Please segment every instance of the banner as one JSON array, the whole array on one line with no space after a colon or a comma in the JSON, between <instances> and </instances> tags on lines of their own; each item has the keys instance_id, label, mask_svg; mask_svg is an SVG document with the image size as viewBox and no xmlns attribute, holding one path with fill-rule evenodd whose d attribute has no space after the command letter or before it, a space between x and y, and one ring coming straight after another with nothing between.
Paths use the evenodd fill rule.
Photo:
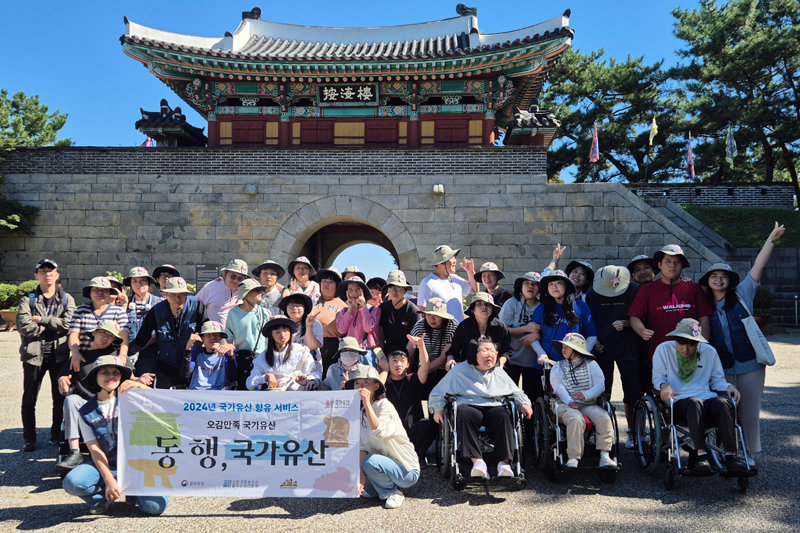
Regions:
<instances>
[{"instance_id":1,"label":"banner","mask_svg":"<svg viewBox=\"0 0 800 533\"><path fill-rule=\"evenodd\" d=\"M130 389L119 396L118 479L121 493L132 495L242 497L313 497L332 498L357 497L359 465L360 401L357 391L271 392Z\"/></svg>"}]
</instances>

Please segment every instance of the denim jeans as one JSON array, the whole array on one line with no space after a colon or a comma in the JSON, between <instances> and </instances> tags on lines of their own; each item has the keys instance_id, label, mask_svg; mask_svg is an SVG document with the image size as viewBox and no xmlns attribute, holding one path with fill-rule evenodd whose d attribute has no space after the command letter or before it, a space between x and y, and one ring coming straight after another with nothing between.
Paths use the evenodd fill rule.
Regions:
<instances>
[{"instance_id":1,"label":"denim jeans","mask_svg":"<svg viewBox=\"0 0 800 533\"><path fill-rule=\"evenodd\" d=\"M362 461L362 467L366 477L364 490L367 494L376 495L381 499L385 499L398 488L407 488L412 486L419 480L420 470L407 471L400 463L389 457L376 454L367 454Z\"/></svg>"},{"instance_id":2,"label":"denim jeans","mask_svg":"<svg viewBox=\"0 0 800 533\"><path fill-rule=\"evenodd\" d=\"M89 462L72 469L63 480L63 488L67 493L81 498L92 506L105 501L105 484L95 466ZM128 499L134 499L141 511L149 515L160 515L168 507L168 498L156 496L135 496ZM112 469L112 473L116 478L116 471Z\"/></svg>"}]
</instances>

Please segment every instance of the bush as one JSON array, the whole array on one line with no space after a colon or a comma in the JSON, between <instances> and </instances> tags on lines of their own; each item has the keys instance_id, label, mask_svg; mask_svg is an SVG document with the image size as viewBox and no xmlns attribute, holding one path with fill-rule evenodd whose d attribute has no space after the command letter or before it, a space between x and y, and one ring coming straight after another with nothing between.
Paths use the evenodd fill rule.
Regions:
<instances>
[{"instance_id":1,"label":"bush","mask_svg":"<svg viewBox=\"0 0 800 533\"><path fill-rule=\"evenodd\" d=\"M759 286L756 291L754 298L753 305L754 310L753 314L759 316L765 316L770 314L772 299L772 293L765 287Z\"/></svg>"},{"instance_id":2,"label":"bush","mask_svg":"<svg viewBox=\"0 0 800 533\"><path fill-rule=\"evenodd\" d=\"M35 279L21 283L20 285L6 284L0 284L0 309L16 310L20 300L24 295L36 289L39 284Z\"/></svg>"},{"instance_id":3,"label":"bush","mask_svg":"<svg viewBox=\"0 0 800 533\"><path fill-rule=\"evenodd\" d=\"M792 229L800 227L800 212L785 209L769 208L717 207L704 207L681 205L686 211L716 232L736 247L744 247L761 248L772 230L776 221ZM776 247L800 247L800 232L794 231L787 231L777 242Z\"/></svg>"}]
</instances>

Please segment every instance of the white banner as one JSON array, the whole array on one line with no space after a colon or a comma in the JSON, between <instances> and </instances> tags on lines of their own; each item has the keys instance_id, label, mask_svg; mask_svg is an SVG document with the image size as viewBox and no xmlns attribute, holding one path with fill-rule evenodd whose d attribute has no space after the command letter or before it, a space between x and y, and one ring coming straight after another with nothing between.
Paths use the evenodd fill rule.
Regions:
<instances>
[{"instance_id":1,"label":"white banner","mask_svg":"<svg viewBox=\"0 0 800 533\"><path fill-rule=\"evenodd\" d=\"M132 389L119 396L118 479L122 493L132 495L246 497L357 497L359 465L360 400L358 391L273 392L160 390Z\"/></svg>"}]
</instances>

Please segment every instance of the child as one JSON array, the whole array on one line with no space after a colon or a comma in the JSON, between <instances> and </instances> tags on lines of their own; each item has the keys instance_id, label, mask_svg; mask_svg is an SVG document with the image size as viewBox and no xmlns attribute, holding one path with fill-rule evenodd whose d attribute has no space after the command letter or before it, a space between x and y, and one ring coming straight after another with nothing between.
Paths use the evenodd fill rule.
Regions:
<instances>
[{"instance_id":1,"label":"child","mask_svg":"<svg viewBox=\"0 0 800 533\"><path fill-rule=\"evenodd\" d=\"M351 373L350 378L345 385L345 389L358 389L360 393L362 408L360 440L361 460L359 495L377 497L384 500L384 507L388 509L400 508L405 497L399 489L413 486L419 480L420 468L417 456L394 406L386 399L384 385L380 382L375 368L359 367L357 371Z\"/></svg>"},{"instance_id":2,"label":"child","mask_svg":"<svg viewBox=\"0 0 800 533\"><path fill-rule=\"evenodd\" d=\"M565 466L569 468L577 468L584 450L584 434L586 426L584 415L590 418L596 429L596 447L600 452L599 468L616 468L618 463L608 454L612 447L613 431L612 421L606 410L594 403L605 390L605 382L602 370L586 347L586 339L578 333L567 333L561 341L553 341L554 345L559 345L564 359L554 364L551 373L551 386L558 399L559 421L566 426L567 438L567 453L569 458ZM540 358L542 364L544 359Z\"/></svg>"},{"instance_id":3,"label":"child","mask_svg":"<svg viewBox=\"0 0 800 533\"><path fill-rule=\"evenodd\" d=\"M348 280L340 282L337 291L339 297L346 302L347 306L338 313L336 320L337 330L341 336L349 336L355 338L360 345L371 351L361 360L377 368L383 363L382 357L382 350L375 350L379 345L375 332L380 320L380 308L368 308L367 303L371 297L370 292L366 284L357 277L353 277Z\"/></svg>"},{"instance_id":4,"label":"child","mask_svg":"<svg viewBox=\"0 0 800 533\"><path fill-rule=\"evenodd\" d=\"M222 390L228 382L236 381L236 365L232 361L235 356L235 350L225 355L218 353L222 339L228 337L222 324L215 321L207 321L202 326L199 338L202 342L202 346L195 345L198 339L198 335L193 335L187 344L182 366L182 377L185 382L189 380L189 390Z\"/></svg>"},{"instance_id":5,"label":"child","mask_svg":"<svg viewBox=\"0 0 800 533\"><path fill-rule=\"evenodd\" d=\"M85 387L96 394L80 409L80 432L92 457L92 463L83 464L75 468L64 478L63 487L67 493L80 497L90 504L89 514L105 514L113 502L121 496L116 476L118 421L118 393L122 393L131 388L148 388L143 384L130 380L132 373L130 369L122 364L122 360L115 356L107 355L98 358L82 381ZM145 513L151 515L161 515L168 505L168 499L164 497L152 496L127 497L128 503L133 502Z\"/></svg>"},{"instance_id":6,"label":"child","mask_svg":"<svg viewBox=\"0 0 800 533\"><path fill-rule=\"evenodd\" d=\"M588 291L593 286L594 272L593 267L589 262L573 260L567 266L565 271L569 279L573 284L575 291L575 299L585 301L585 297Z\"/></svg>"},{"instance_id":7,"label":"child","mask_svg":"<svg viewBox=\"0 0 800 533\"><path fill-rule=\"evenodd\" d=\"M266 323L272 318L273 313L261 305L267 288L254 279L249 278L239 283L237 290L240 304L229 312L225 325L225 332L228 338L235 346L236 353L237 385L237 390L246 390L245 382L251 371L253 358L265 349L267 339L262 335L261 330Z\"/></svg>"},{"instance_id":8,"label":"child","mask_svg":"<svg viewBox=\"0 0 800 533\"><path fill-rule=\"evenodd\" d=\"M83 462L83 456L79 449L79 410L94 395L79 380L80 372L71 370L69 364L65 364L58 381L59 393L65 396L63 405L64 419L64 437L68 441L69 451L55 466L56 470L62 472L71 470ZM80 364L82 370L94 363L99 357L118 354L119 344L122 340L118 326L113 320L107 320L100 323L91 334L93 338L92 344L88 348L79 350L84 362Z\"/></svg>"},{"instance_id":9,"label":"child","mask_svg":"<svg viewBox=\"0 0 800 533\"><path fill-rule=\"evenodd\" d=\"M320 386L320 390L342 390L350 372L354 371L361 366L368 366L360 361L360 357L366 354L369 351L360 348L357 341L352 337L345 337L341 339L337 353L338 357L338 361L327 369L324 380Z\"/></svg>"},{"instance_id":10,"label":"child","mask_svg":"<svg viewBox=\"0 0 800 533\"><path fill-rule=\"evenodd\" d=\"M421 466L425 466L427 451L436 436L437 428L435 423L425 418L422 406L422 401L427 399L427 391L426 384L428 377L429 359L424 340L424 332L421 337L407 336L408 342L415 347L419 355L419 370L415 373L409 373L409 356L404 350L396 350L389 353L388 358L389 371L381 373L380 378L385 384L387 398L393 404L399 415L406 433L413 444Z\"/></svg>"},{"instance_id":11,"label":"child","mask_svg":"<svg viewBox=\"0 0 800 533\"><path fill-rule=\"evenodd\" d=\"M261 331L267 339L267 348L253 362L253 369L246 383L248 390L312 390L317 389L321 380L321 363L314 357L306 346L297 343L291 342L292 336L298 327L296 323L287 317L277 317L270 320Z\"/></svg>"}]
</instances>

